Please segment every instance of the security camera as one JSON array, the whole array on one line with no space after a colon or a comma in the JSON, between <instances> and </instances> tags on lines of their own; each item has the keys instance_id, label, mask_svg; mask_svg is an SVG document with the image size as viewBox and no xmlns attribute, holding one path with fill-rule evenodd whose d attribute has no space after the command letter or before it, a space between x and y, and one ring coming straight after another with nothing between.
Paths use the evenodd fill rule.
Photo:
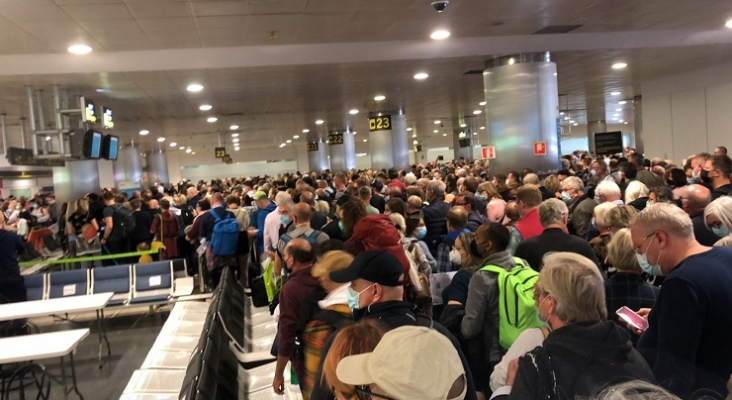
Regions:
<instances>
[{"instance_id":1,"label":"security camera","mask_svg":"<svg viewBox=\"0 0 732 400\"><path fill-rule=\"evenodd\" d=\"M449 4L449 0L443 0L439 1L433 1L431 4L434 9L439 13L440 13L446 9L446 8Z\"/></svg>"}]
</instances>

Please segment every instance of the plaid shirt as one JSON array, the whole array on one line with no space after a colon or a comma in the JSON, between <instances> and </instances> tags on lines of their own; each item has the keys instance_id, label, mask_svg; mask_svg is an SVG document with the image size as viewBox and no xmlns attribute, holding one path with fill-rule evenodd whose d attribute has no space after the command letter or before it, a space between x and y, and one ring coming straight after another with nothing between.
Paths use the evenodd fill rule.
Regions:
<instances>
[{"instance_id":1,"label":"plaid shirt","mask_svg":"<svg viewBox=\"0 0 732 400\"><path fill-rule=\"evenodd\" d=\"M606 297L606 303L608 311L608 318L617 322L624 326L615 312L621 307L626 306L635 311L641 308L654 308L660 292L660 288L652 286L643 279L639 274L618 272L605 281ZM631 335L634 342L637 340L637 336Z\"/></svg>"}]
</instances>

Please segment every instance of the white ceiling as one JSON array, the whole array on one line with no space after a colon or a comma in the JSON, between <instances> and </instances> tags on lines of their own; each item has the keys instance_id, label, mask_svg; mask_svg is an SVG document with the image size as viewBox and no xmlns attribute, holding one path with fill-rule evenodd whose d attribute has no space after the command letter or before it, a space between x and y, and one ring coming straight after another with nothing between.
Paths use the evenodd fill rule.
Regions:
<instances>
[{"instance_id":1,"label":"white ceiling","mask_svg":"<svg viewBox=\"0 0 732 400\"><path fill-rule=\"evenodd\" d=\"M157 137L196 147L215 145L217 131L227 134L229 125L240 125L242 144L248 147L272 147L298 134L305 140L302 129L311 129L310 140L331 130L347 128L365 133L367 112L402 108L421 139L456 128L462 116L473 131L484 125L484 114L473 116L483 96L482 75L463 75L468 70L482 69L490 57L518 52L552 50L552 59L558 64L560 103L579 124L602 119L611 122L618 107L619 118L632 123L632 102L620 107L617 102L640 94L640 83L646 79L732 61L732 32L721 27L732 12L732 2L713 0L453 0L445 12L438 14L429 6L430 0L262 0L240 1L110 0L0 0L0 106L12 123L27 112L26 83L46 90L46 122L50 121L50 84L61 84L72 95L82 94L114 109L118 133L125 140L141 140L146 147L158 148ZM530 35L547 25L584 25L566 35ZM91 55L78 57L65 54L67 46L83 42L95 48ZM443 43L431 42L427 37L434 28L448 28L453 36ZM201 93L189 93L184 88L193 81L206 86ZM612 70L609 66L618 60L629 63L627 70ZM411 77L420 70L431 74L426 81L416 81ZM385 94L388 100L378 103L373 100L375 94ZM199 104L214 105L210 112L198 111ZM204 121L209 114L220 118L214 125ZM144 138L136 133L143 128L152 132ZM320 117L327 123L318 127L313 122ZM348 114L350 108L360 109L358 116ZM442 127L433 124L434 119L442 120Z\"/></svg>"}]
</instances>

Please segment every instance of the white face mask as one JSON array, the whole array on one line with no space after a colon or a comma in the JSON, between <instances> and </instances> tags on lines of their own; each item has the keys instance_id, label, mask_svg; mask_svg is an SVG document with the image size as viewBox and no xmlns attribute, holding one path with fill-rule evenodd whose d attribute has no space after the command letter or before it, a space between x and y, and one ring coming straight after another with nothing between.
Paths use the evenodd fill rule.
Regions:
<instances>
[{"instance_id":1,"label":"white face mask","mask_svg":"<svg viewBox=\"0 0 732 400\"><path fill-rule=\"evenodd\" d=\"M459 250L453 247L449 254L449 258L452 264L461 265L461 261L462 259Z\"/></svg>"}]
</instances>

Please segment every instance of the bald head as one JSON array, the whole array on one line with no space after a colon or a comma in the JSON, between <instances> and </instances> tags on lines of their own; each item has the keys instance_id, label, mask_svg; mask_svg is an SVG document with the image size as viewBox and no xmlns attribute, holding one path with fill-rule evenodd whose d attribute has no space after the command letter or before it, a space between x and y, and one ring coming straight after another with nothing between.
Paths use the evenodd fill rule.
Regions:
<instances>
[{"instance_id":1,"label":"bald head","mask_svg":"<svg viewBox=\"0 0 732 400\"><path fill-rule=\"evenodd\" d=\"M292 215L296 224L300 224L309 223L312 217L312 210L310 205L302 202L297 204L293 208Z\"/></svg>"},{"instance_id":2,"label":"bald head","mask_svg":"<svg viewBox=\"0 0 732 400\"><path fill-rule=\"evenodd\" d=\"M300 238L294 238L288 243L284 250L284 258L283 260L286 266L292 270L296 270L301 267L311 265L315 260L315 255L311 244L306 239Z\"/></svg>"},{"instance_id":3,"label":"bald head","mask_svg":"<svg viewBox=\"0 0 732 400\"><path fill-rule=\"evenodd\" d=\"M686 186L684 192L682 192L682 207L689 215L697 213L703 210L711 202L711 193L709 189L702 185L696 184Z\"/></svg>"},{"instance_id":4,"label":"bald head","mask_svg":"<svg viewBox=\"0 0 732 400\"><path fill-rule=\"evenodd\" d=\"M467 225L469 213L467 211L465 207L459 206L455 206L450 209L447 214L446 218L449 230L452 231L460 230L466 227Z\"/></svg>"},{"instance_id":5,"label":"bald head","mask_svg":"<svg viewBox=\"0 0 732 400\"><path fill-rule=\"evenodd\" d=\"M407 203L407 207L411 208L413 211L417 211L421 209L422 205L422 200L419 196L413 195L408 198Z\"/></svg>"}]
</instances>

